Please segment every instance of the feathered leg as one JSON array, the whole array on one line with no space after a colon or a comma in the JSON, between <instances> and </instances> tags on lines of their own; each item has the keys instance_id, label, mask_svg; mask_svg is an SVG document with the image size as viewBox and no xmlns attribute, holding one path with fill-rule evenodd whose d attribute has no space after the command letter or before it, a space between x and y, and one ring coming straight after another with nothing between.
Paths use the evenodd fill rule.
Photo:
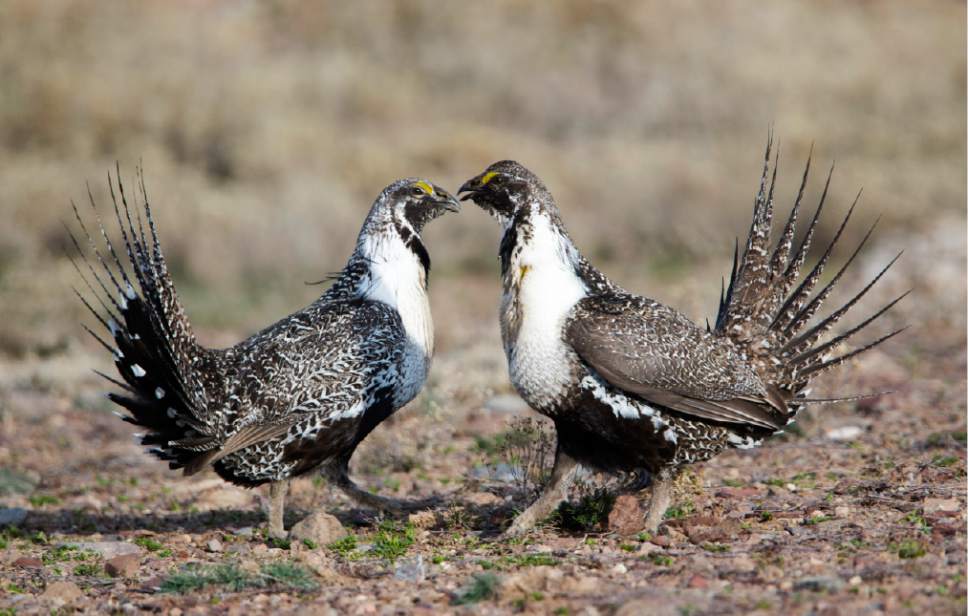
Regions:
<instances>
[{"instance_id":1,"label":"feathered leg","mask_svg":"<svg viewBox=\"0 0 968 616\"><path fill-rule=\"evenodd\" d=\"M505 532L504 536L518 536L524 534L550 515L567 496L568 490L574 480L579 463L563 451L560 446L556 451L555 461L549 481L539 498L523 512L517 516L512 524Z\"/></svg>"},{"instance_id":2,"label":"feathered leg","mask_svg":"<svg viewBox=\"0 0 968 616\"><path fill-rule=\"evenodd\" d=\"M269 522L269 536L272 538L282 539L286 538L287 534L284 527L284 505L289 485L289 480L283 480L270 483Z\"/></svg>"},{"instance_id":3,"label":"feathered leg","mask_svg":"<svg viewBox=\"0 0 968 616\"><path fill-rule=\"evenodd\" d=\"M645 530L649 532L656 532L659 526L664 519L664 515L671 503L676 479L674 474L666 470L662 470L654 476L651 491L650 499L645 518Z\"/></svg>"}]
</instances>

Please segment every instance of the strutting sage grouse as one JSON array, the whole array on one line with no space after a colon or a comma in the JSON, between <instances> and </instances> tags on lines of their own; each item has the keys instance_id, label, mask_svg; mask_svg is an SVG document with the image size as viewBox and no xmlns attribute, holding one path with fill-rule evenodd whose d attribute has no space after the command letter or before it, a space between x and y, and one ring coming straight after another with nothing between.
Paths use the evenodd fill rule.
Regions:
<instances>
[{"instance_id":1,"label":"strutting sage grouse","mask_svg":"<svg viewBox=\"0 0 968 616\"><path fill-rule=\"evenodd\" d=\"M123 244L115 248L98 216L100 243L94 241L75 206L74 212L95 261L78 268L99 308L77 293L110 334L110 341L89 330L111 352L123 381L103 375L124 391L109 394L110 399L127 410L123 419L147 430L139 439L155 455L189 476L210 465L225 480L248 487L270 482L269 532L274 537L284 536L283 511L289 478L320 468L351 496L373 507L392 505L356 486L348 477L348 462L358 444L382 421L415 397L425 382L433 350L433 330L427 295L430 260L419 234L426 223L446 212L460 209L455 197L429 182L413 178L395 181L382 191L369 211L349 261L320 299L229 349L208 349L197 342L175 290L159 243L142 177L142 207L129 206L122 184L108 179ZM131 272L126 268L118 248L124 248Z\"/></svg>"},{"instance_id":2,"label":"strutting sage grouse","mask_svg":"<svg viewBox=\"0 0 968 616\"><path fill-rule=\"evenodd\" d=\"M809 158L797 198L774 249L770 252L775 174L769 179L770 148L769 144L749 235L741 257L735 254L728 287L721 295L715 327L700 328L676 310L622 289L584 259L568 235L552 195L534 174L514 161L499 161L464 184L458 192L487 211L503 225L500 253L503 282L501 328L512 384L533 409L553 419L559 439L550 482L538 500L515 520L508 533L522 533L549 514L560 502L579 462L604 471L646 471L652 477L652 492L645 525L656 530L671 500L672 482L682 466L708 459L728 448L752 448L791 422L806 403L828 401L806 398L810 380L898 333L891 333L856 350L832 356L836 345L845 341L895 304L898 298L850 330L823 343L826 334L889 268L893 261L851 300L827 317L805 329L861 247L819 292L813 293L831 253L850 216L850 211L817 264L800 281L800 273L822 209L830 176L804 238L793 251L797 219L809 169Z\"/></svg>"}]
</instances>

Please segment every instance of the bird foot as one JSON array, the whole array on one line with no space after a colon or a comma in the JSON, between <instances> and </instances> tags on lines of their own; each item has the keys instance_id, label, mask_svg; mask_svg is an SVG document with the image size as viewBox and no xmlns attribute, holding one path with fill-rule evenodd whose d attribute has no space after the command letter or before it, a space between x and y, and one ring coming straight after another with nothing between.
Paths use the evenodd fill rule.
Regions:
<instances>
[{"instance_id":1,"label":"bird foot","mask_svg":"<svg viewBox=\"0 0 968 616\"><path fill-rule=\"evenodd\" d=\"M377 510L394 514L406 514L439 506L442 502L441 497L436 494L423 499L413 500L405 500L386 497L377 495L362 488L346 476L338 484L341 490L350 498L359 504Z\"/></svg>"},{"instance_id":2,"label":"bird foot","mask_svg":"<svg viewBox=\"0 0 968 616\"><path fill-rule=\"evenodd\" d=\"M651 495L645 517L644 530L651 533L655 533L663 521L665 514L672 502L672 498L675 485L675 479L660 475L656 475L653 479L651 490Z\"/></svg>"}]
</instances>

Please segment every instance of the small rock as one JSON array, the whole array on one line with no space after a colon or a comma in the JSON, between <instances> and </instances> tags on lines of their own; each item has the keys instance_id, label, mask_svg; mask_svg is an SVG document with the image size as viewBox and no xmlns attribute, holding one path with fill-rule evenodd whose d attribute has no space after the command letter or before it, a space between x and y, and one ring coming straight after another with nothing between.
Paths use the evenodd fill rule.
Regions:
<instances>
[{"instance_id":1,"label":"small rock","mask_svg":"<svg viewBox=\"0 0 968 616\"><path fill-rule=\"evenodd\" d=\"M215 553L222 552L223 546L221 542L218 539L214 538L207 542L206 547L207 551Z\"/></svg>"},{"instance_id":2,"label":"small rock","mask_svg":"<svg viewBox=\"0 0 968 616\"><path fill-rule=\"evenodd\" d=\"M0 507L0 527L7 526L18 526L26 519L28 512L26 509L18 507L13 507L9 508L5 507Z\"/></svg>"},{"instance_id":3,"label":"small rock","mask_svg":"<svg viewBox=\"0 0 968 616\"><path fill-rule=\"evenodd\" d=\"M563 592L567 592L575 594L584 595L595 592L600 591L602 586L599 580L590 576L586 576L576 579L572 577L567 577L563 580L560 588Z\"/></svg>"},{"instance_id":4,"label":"small rock","mask_svg":"<svg viewBox=\"0 0 968 616\"><path fill-rule=\"evenodd\" d=\"M716 492L716 496L723 498L728 498L743 499L757 496L761 491L757 488L752 486L736 487L727 486L720 489Z\"/></svg>"},{"instance_id":5,"label":"small rock","mask_svg":"<svg viewBox=\"0 0 968 616\"><path fill-rule=\"evenodd\" d=\"M813 510L808 514L808 518L819 518L824 517L824 513L820 510Z\"/></svg>"},{"instance_id":6,"label":"small rock","mask_svg":"<svg viewBox=\"0 0 968 616\"><path fill-rule=\"evenodd\" d=\"M850 509L847 505L835 506L834 513L837 518L848 518L850 514Z\"/></svg>"},{"instance_id":7,"label":"small rock","mask_svg":"<svg viewBox=\"0 0 968 616\"><path fill-rule=\"evenodd\" d=\"M671 544L671 540L668 536L662 535L654 535L650 540L650 542L658 546L663 547L669 547Z\"/></svg>"},{"instance_id":8,"label":"small rock","mask_svg":"<svg viewBox=\"0 0 968 616\"><path fill-rule=\"evenodd\" d=\"M608 529L623 535L631 535L636 533L644 527L644 519L645 513L642 509L637 498L633 495L627 494L623 494L616 498L612 509L608 516Z\"/></svg>"},{"instance_id":9,"label":"small rock","mask_svg":"<svg viewBox=\"0 0 968 616\"><path fill-rule=\"evenodd\" d=\"M84 595L77 585L71 582L61 581L49 583L46 589L42 595L42 598L61 604L66 604L71 603Z\"/></svg>"},{"instance_id":10,"label":"small rock","mask_svg":"<svg viewBox=\"0 0 968 616\"><path fill-rule=\"evenodd\" d=\"M340 576L336 569L336 563L324 551L318 550L306 550L299 553L297 558L318 576L324 580L329 581L339 580Z\"/></svg>"},{"instance_id":11,"label":"small rock","mask_svg":"<svg viewBox=\"0 0 968 616\"><path fill-rule=\"evenodd\" d=\"M140 567L140 556L133 554L125 554L107 560L104 565L105 570L111 577L133 577L138 571Z\"/></svg>"},{"instance_id":12,"label":"small rock","mask_svg":"<svg viewBox=\"0 0 968 616\"><path fill-rule=\"evenodd\" d=\"M753 559L746 555L741 555L732 559L732 565L735 570L740 572L747 573L755 571L757 567L756 563Z\"/></svg>"},{"instance_id":13,"label":"small rock","mask_svg":"<svg viewBox=\"0 0 968 616\"><path fill-rule=\"evenodd\" d=\"M861 576L856 575L852 577L851 577L848 582L850 586L856 586L860 585L863 581L861 577Z\"/></svg>"},{"instance_id":14,"label":"small rock","mask_svg":"<svg viewBox=\"0 0 968 616\"><path fill-rule=\"evenodd\" d=\"M801 578L793 586L793 590L824 591L834 593L842 589L844 585L843 581L836 577L828 576L813 576Z\"/></svg>"},{"instance_id":15,"label":"small rock","mask_svg":"<svg viewBox=\"0 0 968 616\"><path fill-rule=\"evenodd\" d=\"M394 578L398 580L412 582L421 582L425 580L426 576L426 567L424 561L423 556L418 554L414 557L402 558L397 561L394 572Z\"/></svg>"},{"instance_id":16,"label":"small rock","mask_svg":"<svg viewBox=\"0 0 968 616\"><path fill-rule=\"evenodd\" d=\"M475 492L464 497L464 500L468 503L475 506L482 507L492 506L502 501L498 496L488 492Z\"/></svg>"},{"instance_id":17,"label":"small rock","mask_svg":"<svg viewBox=\"0 0 968 616\"><path fill-rule=\"evenodd\" d=\"M708 580L702 576L698 575L693 575L688 582L688 586L691 588L702 589L706 589L709 584Z\"/></svg>"},{"instance_id":18,"label":"small rock","mask_svg":"<svg viewBox=\"0 0 968 616\"><path fill-rule=\"evenodd\" d=\"M290 535L292 539L303 541L308 540L319 546L324 546L344 537L348 534L337 518L325 512L318 511L313 513L294 525L290 531Z\"/></svg>"},{"instance_id":19,"label":"small rock","mask_svg":"<svg viewBox=\"0 0 968 616\"><path fill-rule=\"evenodd\" d=\"M22 568L35 569L39 569L43 568L43 563L39 558L29 557L21 557L12 562L13 566Z\"/></svg>"},{"instance_id":20,"label":"small rock","mask_svg":"<svg viewBox=\"0 0 968 616\"><path fill-rule=\"evenodd\" d=\"M628 570L625 564L619 563L611 568L613 573L620 574L625 574Z\"/></svg>"},{"instance_id":21,"label":"small rock","mask_svg":"<svg viewBox=\"0 0 968 616\"><path fill-rule=\"evenodd\" d=\"M99 554L104 560L108 560L118 556L130 554L140 555L142 551L140 547L134 544L120 541L103 541L101 542L85 542L63 545L75 545L79 550L86 551L93 551Z\"/></svg>"},{"instance_id":22,"label":"small rock","mask_svg":"<svg viewBox=\"0 0 968 616\"><path fill-rule=\"evenodd\" d=\"M509 394L503 394L494 396L485 402L484 407L486 410L497 413L513 414L514 413L524 413L529 411L529 407L525 401L517 395Z\"/></svg>"},{"instance_id":23,"label":"small rock","mask_svg":"<svg viewBox=\"0 0 968 616\"><path fill-rule=\"evenodd\" d=\"M863 432L863 428L857 426L850 425L832 429L827 431L825 436L828 440L837 441L851 441L857 439Z\"/></svg>"},{"instance_id":24,"label":"small rock","mask_svg":"<svg viewBox=\"0 0 968 616\"><path fill-rule=\"evenodd\" d=\"M958 500L954 498L945 499L935 498L926 498L923 502L924 515L930 515L936 513L941 513L958 512L960 509L960 504Z\"/></svg>"},{"instance_id":25,"label":"small rock","mask_svg":"<svg viewBox=\"0 0 968 616\"><path fill-rule=\"evenodd\" d=\"M795 484L791 483L787 483L784 487L785 487L785 489L791 492L795 492L797 491L797 487Z\"/></svg>"},{"instance_id":26,"label":"small rock","mask_svg":"<svg viewBox=\"0 0 968 616\"><path fill-rule=\"evenodd\" d=\"M650 542L644 542L639 545L637 552L639 555L646 556L657 552L661 552L662 548Z\"/></svg>"},{"instance_id":27,"label":"small rock","mask_svg":"<svg viewBox=\"0 0 968 616\"><path fill-rule=\"evenodd\" d=\"M240 537L249 537L253 536L254 532L253 527L243 527L233 531L233 534Z\"/></svg>"},{"instance_id":28,"label":"small rock","mask_svg":"<svg viewBox=\"0 0 968 616\"><path fill-rule=\"evenodd\" d=\"M420 511L410 514L408 517L408 522L416 528L424 529L431 528L437 524L436 514L432 511Z\"/></svg>"}]
</instances>

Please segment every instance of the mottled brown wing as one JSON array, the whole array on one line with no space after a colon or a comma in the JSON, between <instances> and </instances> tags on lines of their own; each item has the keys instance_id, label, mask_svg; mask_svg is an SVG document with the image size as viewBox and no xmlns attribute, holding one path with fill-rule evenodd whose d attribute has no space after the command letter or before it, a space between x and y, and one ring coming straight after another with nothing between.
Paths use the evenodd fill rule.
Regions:
<instances>
[{"instance_id":1,"label":"mottled brown wing","mask_svg":"<svg viewBox=\"0 0 968 616\"><path fill-rule=\"evenodd\" d=\"M688 415L719 422L752 425L775 430L786 423L785 404L769 394L759 378L727 340L719 338L699 328L681 314L652 300L630 295L588 297L576 305L565 327L565 338L581 358L612 385L640 396L646 400Z\"/></svg>"}]
</instances>

